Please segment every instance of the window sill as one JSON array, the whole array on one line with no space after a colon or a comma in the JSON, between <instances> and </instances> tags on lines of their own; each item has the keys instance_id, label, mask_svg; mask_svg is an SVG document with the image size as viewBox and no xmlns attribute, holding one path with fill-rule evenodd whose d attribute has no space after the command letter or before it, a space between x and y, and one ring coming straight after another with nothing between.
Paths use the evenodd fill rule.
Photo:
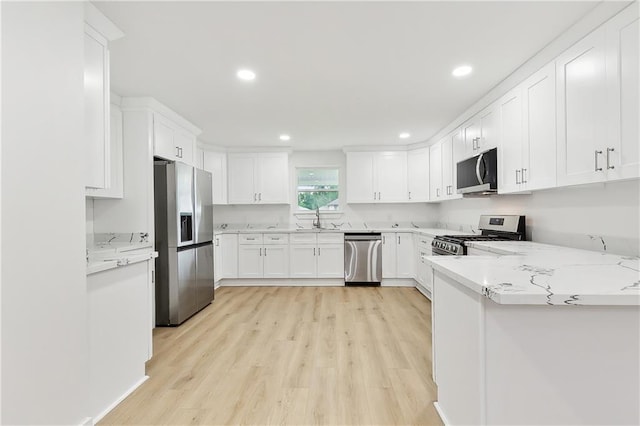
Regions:
<instances>
[{"instance_id":1,"label":"window sill","mask_svg":"<svg viewBox=\"0 0 640 426\"><path fill-rule=\"evenodd\" d=\"M344 215L344 211L324 211L320 210L320 215L321 219L339 219ZM293 213L294 216L299 219L308 219L316 217L316 211L298 211Z\"/></svg>"}]
</instances>

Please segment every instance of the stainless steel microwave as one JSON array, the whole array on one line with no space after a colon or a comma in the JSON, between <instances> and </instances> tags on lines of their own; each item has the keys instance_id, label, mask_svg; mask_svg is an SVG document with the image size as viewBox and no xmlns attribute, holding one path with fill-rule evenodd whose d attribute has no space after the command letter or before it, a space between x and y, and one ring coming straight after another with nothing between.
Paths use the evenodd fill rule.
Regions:
<instances>
[{"instance_id":1,"label":"stainless steel microwave","mask_svg":"<svg viewBox=\"0 0 640 426\"><path fill-rule=\"evenodd\" d=\"M457 163L457 193L462 194L492 194L497 192L498 186L497 153L497 148L492 149Z\"/></svg>"}]
</instances>

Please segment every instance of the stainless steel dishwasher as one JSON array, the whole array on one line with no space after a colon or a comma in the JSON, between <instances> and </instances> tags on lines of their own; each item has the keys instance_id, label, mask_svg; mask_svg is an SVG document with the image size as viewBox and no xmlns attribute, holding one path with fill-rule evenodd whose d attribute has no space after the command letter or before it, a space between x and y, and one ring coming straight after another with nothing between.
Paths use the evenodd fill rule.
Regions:
<instances>
[{"instance_id":1,"label":"stainless steel dishwasher","mask_svg":"<svg viewBox=\"0 0 640 426\"><path fill-rule=\"evenodd\" d=\"M345 233L344 239L345 241L345 285L379 285L382 277L382 239L380 233Z\"/></svg>"}]
</instances>

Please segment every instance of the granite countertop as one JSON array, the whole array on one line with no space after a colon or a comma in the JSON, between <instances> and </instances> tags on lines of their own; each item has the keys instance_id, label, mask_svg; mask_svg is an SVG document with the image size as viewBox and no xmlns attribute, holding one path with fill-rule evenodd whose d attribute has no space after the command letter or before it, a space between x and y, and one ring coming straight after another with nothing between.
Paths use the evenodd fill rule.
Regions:
<instances>
[{"instance_id":1,"label":"granite countertop","mask_svg":"<svg viewBox=\"0 0 640 426\"><path fill-rule=\"evenodd\" d=\"M553 305L625 305L640 306L640 258L616 255L529 242L474 242L469 245L504 255L499 257L489 256L433 256L425 259L438 271L476 292L499 304Z\"/></svg>"}]
</instances>

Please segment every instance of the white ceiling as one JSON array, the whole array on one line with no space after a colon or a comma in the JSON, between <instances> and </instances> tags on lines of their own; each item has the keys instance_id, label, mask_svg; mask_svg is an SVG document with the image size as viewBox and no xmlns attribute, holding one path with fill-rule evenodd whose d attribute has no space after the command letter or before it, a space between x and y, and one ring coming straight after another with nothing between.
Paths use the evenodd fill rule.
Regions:
<instances>
[{"instance_id":1,"label":"white ceiling","mask_svg":"<svg viewBox=\"0 0 640 426\"><path fill-rule=\"evenodd\" d=\"M201 128L201 141L222 146L290 146L294 149L332 149L356 145L402 145L427 140L538 51L595 6L597 2L471 2L99 2L94 4L125 32L125 37L111 43L111 88L122 96L153 96ZM459 81L450 75L454 66L465 63L472 65L475 73ZM252 68L257 74L256 80L248 83L236 79L235 74L240 67ZM283 133L291 134L291 141L282 142L277 137ZM398 134L404 131L412 133L409 139L399 139Z\"/></svg>"}]
</instances>

